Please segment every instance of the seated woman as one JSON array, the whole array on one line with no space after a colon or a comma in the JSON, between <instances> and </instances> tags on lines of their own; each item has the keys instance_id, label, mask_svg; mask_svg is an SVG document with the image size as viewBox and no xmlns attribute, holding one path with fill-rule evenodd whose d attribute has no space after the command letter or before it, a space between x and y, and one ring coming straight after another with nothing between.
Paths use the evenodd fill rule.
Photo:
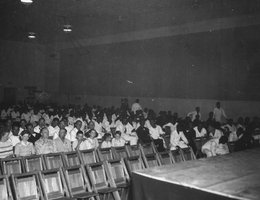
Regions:
<instances>
[{"instance_id":1,"label":"seated woman","mask_svg":"<svg viewBox=\"0 0 260 200\"><path fill-rule=\"evenodd\" d=\"M112 137L111 139L111 134L107 133L105 133L103 137L103 141L101 145L101 148L111 148L112 144L111 141Z\"/></svg>"},{"instance_id":2,"label":"seated woman","mask_svg":"<svg viewBox=\"0 0 260 200\"><path fill-rule=\"evenodd\" d=\"M35 146L36 154L43 154L54 153L54 147L53 140L49 139L49 132L48 128L44 127L46 128L41 129L40 134L41 132L41 138L35 142Z\"/></svg>"},{"instance_id":3,"label":"seated woman","mask_svg":"<svg viewBox=\"0 0 260 200\"><path fill-rule=\"evenodd\" d=\"M76 134L76 139L77 140L73 141L72 146L72 148L74 151L79 150L85 150L87 149L86 144L84 141L87 139L82 135L84 135L82 131L78 131Z\"/></svg>"},{"instance_id":4,"label":"seated woman","mask_svg":"<svg viewBox=\"0 0 260 200\"><path fill-rule=\"evenodd\" d=\"M98 140L97 138L98 134L95 129L90 129L92 130L88 131L87 138L84 142L86 146L86 149L97 149L99 145Z\"/></svg>"},{"instance_id":5,"label":"seated woman","mask_svg":"<svg viewBox=\"0 0 260 200\"><path fill-rule=\"evenodd\" d=\"M1 127L0 130L0 158L12 157L13 155L13 148L12 143L9 139L9 133L10 133L8 129L9 128L3 127Z\"/></svg>"},{"instance_id":6,"label":"seated woman","mask_svg":"<svg viewBox=\"0 0 260 200\"><path fill-rule=\"evenodd\" d=\"M112 147L115 147L124 146L126 142L121 136L121 132L120 131L116 131L115 136L116 137L112 139Z\"/></svg>"},{"instance_id":7,"label":"seated woman","mask_svg":"<svg viewBox=\"0 0 260 200\"><path fill-rule=\"evenodd\" d=\"M20 156L28 156L34 154L35 154L35 149L32 143L30 142L28 142L29 136L30 135L29 131L25 130L23 131L22 131L20 135L21 139L21 143L20 141L17 145L16 143L15 150L15 154L17 157Z\"/></svg>"},{"instance_id":8,"label":"seated woman","mask_svg":"<svg viewBox=\"0 0 260 200\"><path fill-rule=\"evenodd\" d=\"M184 134L182 130L182 128L180 124L178 124L176 130L172 131L170 137L170 150L175 150L179 148L187 148L188 146L188 141Z\"/></svg>"},{"instance_id":9,"label":"seated woman","mask_svg":"<svg viewBox=\"0 0 260 200\"><path fill-rule=\"evenodd\" d=\"M202 150L201 148L202 153L206 154L207 157L210 157L218 155L223 155L229 153L228 144L227 146L228 138L225 136L221 136L219 140L213 139L210 140L202 146Z\"/></svg>"}]
</instances>

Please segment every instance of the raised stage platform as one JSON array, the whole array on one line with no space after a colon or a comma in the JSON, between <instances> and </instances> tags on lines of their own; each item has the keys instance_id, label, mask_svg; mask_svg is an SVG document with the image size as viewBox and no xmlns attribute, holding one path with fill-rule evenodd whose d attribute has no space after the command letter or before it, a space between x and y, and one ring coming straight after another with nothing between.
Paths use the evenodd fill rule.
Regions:
<instances>
[{"instance_id":1,"label":"raised stage platform","mask_svg":"<svg viewBox=\"0 0 260 200\"><path fill-rule=\"evenodd\" d=\"M248 150L211 158L185 162L174 165L162 166L144 170L133 173L133 200L166 200L170 199L175 200L209 200L214 199L218 200L227 199L240 199L247 200L249 199L260 200L260 148Z\"/></svg>"}]
</instances>

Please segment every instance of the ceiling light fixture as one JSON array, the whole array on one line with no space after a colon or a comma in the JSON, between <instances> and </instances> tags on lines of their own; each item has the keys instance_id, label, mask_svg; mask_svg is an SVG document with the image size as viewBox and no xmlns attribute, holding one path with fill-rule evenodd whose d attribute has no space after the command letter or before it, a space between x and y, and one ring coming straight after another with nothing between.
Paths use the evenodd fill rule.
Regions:
<instances>
[{"instance_id":1,"label":"ceiling light fixture","mask_svg":"<svg viewBox=\"0 0 260 200\"><path fill-rule=\"evenodd\" d=\"M29 5L33 3L33 0L20 0L21 2L22 3L26 5Z\"/></svg>"},{"instance_id":2,"label":"ceiling light fixture","mask_svg":"<svg viewBox=\"0 0 260 200\"><path fill-rule=\"evenodd\" d=\"M34 32L29 32L28 34L28 38L31 39L32 39L36 38L36 36Z\"/></svg>"},{"instance_id":3,"label":"ceiling light fixture","mask_svg":"<svg viewBox=\"0 0 260 200\"><path fill-rule=\"evenodd\" d=\"M72 26L68 24L63 26L63 31L66 32L71 32L72 30Z\"/></svg>"}]
</instances>

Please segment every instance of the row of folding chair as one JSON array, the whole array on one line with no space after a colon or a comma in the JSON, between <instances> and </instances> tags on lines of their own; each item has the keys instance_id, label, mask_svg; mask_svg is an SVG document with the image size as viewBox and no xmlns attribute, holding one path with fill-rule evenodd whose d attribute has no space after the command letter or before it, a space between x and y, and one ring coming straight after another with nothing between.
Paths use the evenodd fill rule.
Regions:
<instances>
[{"instance_id":1,"label":"row of folding chair","mask_svg":"<svg viewBox=\"0 0 260 200\"><path fill-rule=\"evenodd\" d=\"M130 179L125 165L122 159L99 162L86 165L79 165L68 167L63 167L55 169L30 172L19 174L11 174L9 179L7 175L0 176L0 200L10 200L39 199L43 200L70 199L112 199L118 200L123 199L127 199L130 185Z\"/></svg>"},{"instance_id":2,"label":"row of folding chair","mask_svg":"<svg viewBox=\"0 0 260 200\"><path fill-rule=\"evenodd\" d=\"M35 155L23 157L1 159L1 169L2 174L22 173L25 172L37 171L53 169L61 167L68 167L82 164L85 165L107 160L120 159L122 158L128 161L135 159L139 157L144 167L147 168L155 166L178 163L179 162L196 159L194 154L191 148L182 149L178 150L161 152L157 152L157 151L153 143L148 143L150 144L131 146L129 145L121 147L109 148L94 150L95 149L90 150L76 151L61 153L54 153L42 155Z\"/></svg>"}]
</instances>

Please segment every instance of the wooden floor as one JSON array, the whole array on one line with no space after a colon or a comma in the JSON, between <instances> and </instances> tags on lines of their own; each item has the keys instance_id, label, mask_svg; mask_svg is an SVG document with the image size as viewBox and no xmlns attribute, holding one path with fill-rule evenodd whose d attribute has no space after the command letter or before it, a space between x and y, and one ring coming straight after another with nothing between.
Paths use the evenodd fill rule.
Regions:
<instances>
[{"instance_id":1,"label":"wooden floor","mask_svg":"<svg viewBox=\"0 0 260 200\"><path fill-rule=\"evenodd\" d=\"M172 192L172 195L167 195L171 197L177 192L174 189L174 185L179 187L180 186L194 190L200 190L200 191L214 196L225 197L233 199L251 199L260 200L260 148L253 149L221 156L193 161L177 164L174 166L164 166L138 171L133 174L134 178L133 185L133 192L144 193L149 191L149 199L153 199L152 196L153 191L157 194L160 189L163 193ZM151 181L163 182L169 184L166 186L158 187L155 190L151 189L152 186L146 190L145 186L141 186L143 191L139 191L135 184L139 187L147 182L148 178ZM142 199L146 198L146 194L139 195L133 195L137 198L142 195ZM194 199L188 196L187 195L185 199ZM142 184L142 176L145 180ZM171 183L172 187L168 187ZM165 191L167 187L169 191ZM177 197L174 199L182 199ZM189 194L195 194L194 192Z\"/></svg>"}]
</instances>

